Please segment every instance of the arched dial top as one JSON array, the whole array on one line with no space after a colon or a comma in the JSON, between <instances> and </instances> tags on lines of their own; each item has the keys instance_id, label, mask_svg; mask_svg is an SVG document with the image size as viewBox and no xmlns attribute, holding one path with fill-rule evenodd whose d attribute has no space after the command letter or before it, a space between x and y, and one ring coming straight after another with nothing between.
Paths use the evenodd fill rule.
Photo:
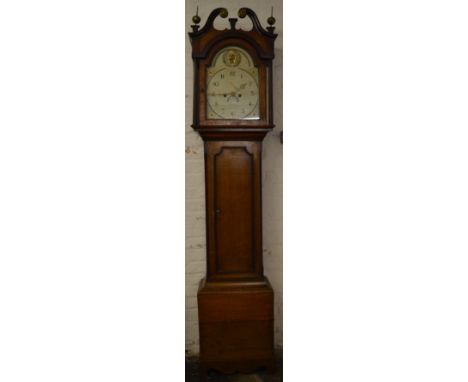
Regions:
<instances>
[{"instance_id":1,"label":"arched dial top","mask_svg":"<svg viewBox=\"0 0 468 382\"><path fill-rule=\"evenodd\" d=\"M259 120L259 80L258 69L247 51L237 46L226 46L217 53L214 58L211 66L207 67L206 80L207 98L206 111L207 119L218 119Z\"/></svg>"}]
</instances>

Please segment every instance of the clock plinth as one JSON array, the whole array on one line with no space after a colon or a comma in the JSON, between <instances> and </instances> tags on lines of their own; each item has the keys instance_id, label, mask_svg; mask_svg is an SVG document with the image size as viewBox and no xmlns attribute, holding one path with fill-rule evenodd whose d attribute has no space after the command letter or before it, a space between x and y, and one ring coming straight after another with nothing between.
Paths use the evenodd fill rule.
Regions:
<instances>
[{"instance_id":1,"label":"clock plinth","mask_svg":"<svg viewBox=\"0 0 468 382\"><path fill-rule=\"evenodd\" d=\"M192 126L204 139L207 247L207 277L201 281L197 296L200 338L200 367L202 372L212 369L227 373L252 371L261 367L274 369L274 291L263 273L262 242L262 199L261 154L263 137L273 128L272 73L273 46L276 36L272 29L267 31L262 28L254 12L244 7L239 12L240 17L248 16L254 25L251 31L245 31L235 28L237 19L230 19L231 29L215 30L212 23L217 16L227 17L227 10L219 8L212 12L203 28L196 27L190 35L194 65L194 117Z\"/></svg>"},{"instance_id":2,"label":"clock plinth","mask_svg":"<svg viewBox=\"0 0 468 382\"><path fill-rule=\"evenodd\" d=\"M253 372L261 366L273 371L274 365L273 338L273 307L274 302L273 291L267 279L254 283L232 283L227 285L211 284L204 279L200 283L198 294L199 324L200 336L200 370L205 373L211 368L225 373L242 372Z\"/></svg>"}]
</instances>

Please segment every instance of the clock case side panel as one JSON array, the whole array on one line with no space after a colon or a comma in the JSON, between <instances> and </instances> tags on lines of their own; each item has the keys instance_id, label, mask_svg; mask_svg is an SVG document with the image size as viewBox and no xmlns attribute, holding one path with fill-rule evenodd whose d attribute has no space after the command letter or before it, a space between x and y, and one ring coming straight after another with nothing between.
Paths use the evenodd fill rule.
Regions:
<instances>
[{"instance_id":1,"label":"clock case side panel","mask_svg":"<svg viewBox=\"0 0 468 382\"><path fill-rule=\"evenodd\" d=\"M193 88L193 123L195 123L195 121L199 121L199 107L198 107L200 100L198 88L199 76L199 64L198 60L194 60L193 63L193 71L194 75ZM191 126L194 127L194 125Z\"/></svg>"}]
</instances>

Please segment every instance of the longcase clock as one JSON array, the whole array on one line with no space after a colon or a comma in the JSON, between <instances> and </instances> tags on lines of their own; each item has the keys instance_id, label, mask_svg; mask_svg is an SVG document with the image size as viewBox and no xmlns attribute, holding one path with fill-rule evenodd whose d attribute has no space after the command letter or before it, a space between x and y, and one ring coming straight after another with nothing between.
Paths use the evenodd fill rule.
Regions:
<instances>
[{"instance_id":1,"label":"longcase clock","mask_svg":"<svg viewBox=\"0 0 468 382\"><path fill-rule=\"evenodd\" d=\"M189 33L194 64L194 102L193 127L204 140L207 244L207 276L201 280L198 293L198 305L200 340L200 366L203 373L212 368L223 372L250 371L260 367L274 368L273 333L273 290L263 271L262 246L261 158L262 142L266 134L273 128L272 65L275 38L273 17L268 20L270 26L264 29L253 11L247 8L241 8L238 13L239 18L249 17L252 23L252 29L247 31L236 28L237 18L229 18L229 29L216 30L212 24L217 17L226 18L229 12L224 8L217 8L211 12L204 26L200 29L198 16L194 17L193 31Z\"/></svg>"}]
</instances>

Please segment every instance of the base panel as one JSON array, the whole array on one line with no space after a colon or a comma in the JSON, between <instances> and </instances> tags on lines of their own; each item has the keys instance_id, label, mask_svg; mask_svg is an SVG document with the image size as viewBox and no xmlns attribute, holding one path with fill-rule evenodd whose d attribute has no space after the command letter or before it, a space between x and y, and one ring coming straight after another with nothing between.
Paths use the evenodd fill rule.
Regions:
<instances>
[{"instance_id":1,"label":"base panel","mask_svg":"<svg viewBox=\"0 0 468 382\"><path fill-rule=\"evenodd\" d=\"M205 372L211 369L226 373L243 372L250 372L262 367L273 370L274 366L273 333L273 291L267 280L263 283L252 285L241 283L235 283L228 287L205 283L203 279L198 294L198 302L200 337L200 370Z\"/></svg>"}]
</instances>

